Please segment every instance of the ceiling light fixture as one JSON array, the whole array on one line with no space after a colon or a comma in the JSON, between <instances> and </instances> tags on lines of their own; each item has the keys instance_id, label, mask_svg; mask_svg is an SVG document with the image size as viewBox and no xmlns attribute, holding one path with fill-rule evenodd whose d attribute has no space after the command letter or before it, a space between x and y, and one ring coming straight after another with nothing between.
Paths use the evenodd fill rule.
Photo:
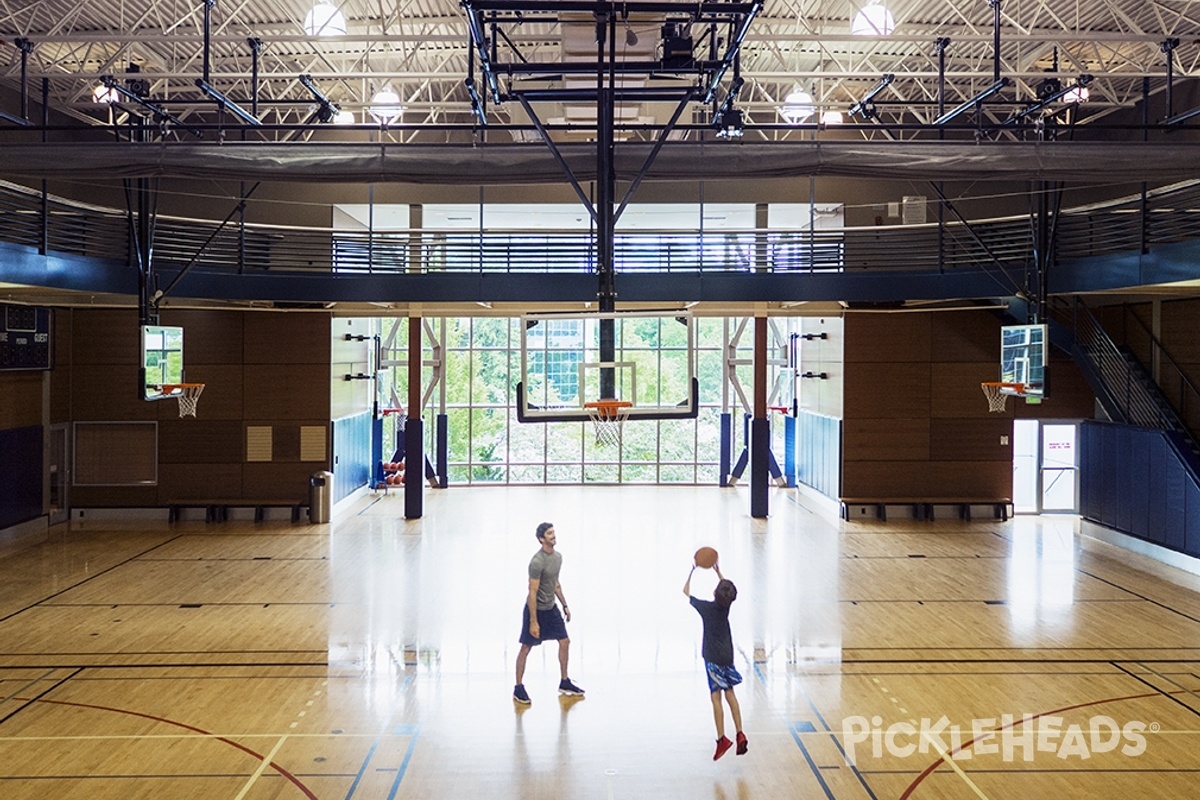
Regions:
<instances>
[{"instance_id":1,"label":"ceiling light fixture","mask_svg":"<svg viewBox=\"0 0 1200 800\"><path fill-rule=\"evenodd\" d=\"M404 107L400 103L399 96L389 88L377 92L372 98L371 103L367 110L370 115L382 126L387 127L396 121L404 111Z\"/></svg>"},{"instance_id":2,"label":"ceiling light fixture","mask_svg":"<svg viewBox=\"0 0 1200 800\"><path fill-rule=\"evenodd\" d=\"M791 124L800 124L812 116L815 111L813 96L803 89L797 88L785 97L783 104L779 109L780 115Z\"/></svg>"},{"instance_id":3,"label":"ceiling light fixture","mask_svg":"<svg viewBox=\"0 0 1200 800\"><path fill-rule=\"evenodd\" d=\"M102 83L94 87L92 94L93 102L100 104L112 104L118 101L119 95L116 90Z\"/></svg>"},{"instance_id":4,"label":"ceiling light fixture","mask_svg":"<svg viewBox=\"0 0 1200 800\"><path fill-rule=\"evenodd\" d=\"M887 36L891 34L896 26L892 13L879 0L875 0L858 11L852 22L851 34L858 36Z\"/></svg>"},{"instance_id":5,"label":"ceiling light fixture","mask_svg":"<svg viewBox=\"0 0 1200 800\"><path fill-rule=\"evenodd\" d=\"M320 1L307 14L304 21L304 30L308 36L328 36L343 35L347 33L346 24L344 16L338 8L324 0Z\"/></svg>"}]
</instances>

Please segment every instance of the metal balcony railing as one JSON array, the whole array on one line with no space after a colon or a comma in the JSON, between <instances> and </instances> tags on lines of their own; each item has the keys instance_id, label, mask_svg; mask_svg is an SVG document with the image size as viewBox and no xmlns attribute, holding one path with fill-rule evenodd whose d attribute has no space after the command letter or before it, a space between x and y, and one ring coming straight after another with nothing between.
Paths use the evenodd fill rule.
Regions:
<instances>
[{"instance_id":1,"label":"metal balcony railing","mask_svg":"<svg viewBox=\"0 0 1200 800\"><path fill-rule=\"evenodd\" d=\"M477 231L421 229L377 231L352 231L279 225L241 224L161 216L156 219L154 256L158 264L180 266L194 262L208 269L248 272L264 270L384 274L446 272L595 272L598 255L593 234L579 230ZM1033 228L1027 216L960 223L930 224L831 230L629 231L617 233L614 256L617 272L680 272L735 271L781 273L877 271L931 271L1027 264L1033 249ZM1056 250L1058 258L1079 258L1125 252L1200 236L1200 184L1180 184L1119 201L1062 212L1057 224ZM128 262L130 249L129 217L122 211L46 197L27 187L0 181L0 240L39 249Z\"/></svg>"}]
</instances>

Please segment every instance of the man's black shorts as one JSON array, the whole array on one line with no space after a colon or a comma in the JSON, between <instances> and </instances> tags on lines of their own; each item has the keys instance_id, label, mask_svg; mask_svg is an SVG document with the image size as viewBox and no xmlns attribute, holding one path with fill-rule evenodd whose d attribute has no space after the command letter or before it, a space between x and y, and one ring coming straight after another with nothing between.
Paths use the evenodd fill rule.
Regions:
<instances>
[{"instance_id":1,"label":"man's black shorts","mask_svg":"<svg viewBox=\"0 0 1200 800\"><path fill-rule=\"evenodd\" d=\"M558 640L567 639L568 635L563 618L557 605L545 610L537 610L537 618L540 629L540 638L535 638L530 634L529 627L530 622L528 604L523 609L520 643L529 646L536 646L547 640Z\"/></svg>"}]
</instances>

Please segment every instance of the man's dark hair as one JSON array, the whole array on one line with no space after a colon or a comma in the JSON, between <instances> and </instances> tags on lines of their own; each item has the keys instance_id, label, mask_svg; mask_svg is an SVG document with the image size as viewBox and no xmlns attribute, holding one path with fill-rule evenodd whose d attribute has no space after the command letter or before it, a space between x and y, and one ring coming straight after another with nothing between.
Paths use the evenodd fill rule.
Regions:
<instances>
[{"instance_id":1,"label":"man's dark hair","mask_svg":"<svg viewBox=\"0 0 1200 800\"><path fill-rule=\"evenodd\" d=\"M542 540L546 531L554 527L552 522L544 522L539 524L536 530L536 536L539 541Z\"/></svg>"},{"instance_id":2,"label":"man's dark hair","mask_svg":"<svg viewBox=\"0 0 1200 800\"><path fill-rule=\"evenodd\" d=\"M727 579L721 579L714 590L714 600L716 604L722 607L729 607L737 596L737 590L733 582Z\"/></svg>"}]
</instances>

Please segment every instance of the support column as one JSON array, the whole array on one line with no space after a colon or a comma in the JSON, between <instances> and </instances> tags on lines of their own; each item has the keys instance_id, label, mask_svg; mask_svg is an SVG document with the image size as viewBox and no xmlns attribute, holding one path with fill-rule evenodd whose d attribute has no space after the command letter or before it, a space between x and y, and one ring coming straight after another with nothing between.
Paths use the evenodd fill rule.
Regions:
<instances>
[{"instance_id":1,"label":"support column","mask_svg":"<svg viewBox=\"0 0 1200 800\"><path fill-rule=\"evenodd\" d=\"M404 431L406 475L404 494L405 495L405 519L417 519L423 516L424 468L426 458L424 447L423 424L421 403L422 385L422 320L420 316L409 316L408 321L409 330L408 353L408 396L406 404L408 416Z\"/></svg>"},{"instance_id":2,"label":"support column","mask_svg":"<svg viewBox=\"0 0 1200 800\"><path fill-rule=\"evenodd\" d=\"M753 373L754 377L753 400L753 417L751 422L750 449L750 513L753 518L766 518L768 514L768 483L770 452L769 422L767 418L767 361L768 321L765 316L756 316L754 320L754 350Z\"/></svg>"}]
</instances>

